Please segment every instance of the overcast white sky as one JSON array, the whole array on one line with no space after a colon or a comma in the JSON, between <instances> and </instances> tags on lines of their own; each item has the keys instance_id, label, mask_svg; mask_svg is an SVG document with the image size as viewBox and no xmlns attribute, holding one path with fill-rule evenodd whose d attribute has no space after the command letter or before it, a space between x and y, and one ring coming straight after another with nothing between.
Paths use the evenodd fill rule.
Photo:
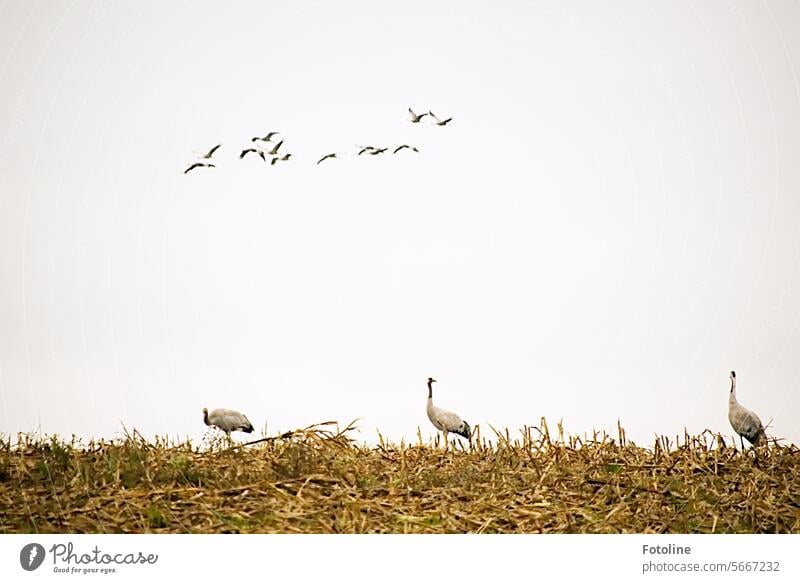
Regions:
<instances>
[{"instance_id":1,"label":"overcast white sky","mask_svg":"<svg viewBox=\"0 0 800 583\"><path fill-rule=\"evenodd\" d=\"M756 411L774 435L800 442L800 58L800 5L795 2L329 2L135 2L6 0L0 3L0 433L24 431L111 437L133 426L148 435L202 436L202 406L237 408L270 432L330 419L361 419L363 439L373 439L376 427L393 440L434 433L425 415L426 377L438 378L434 400L472 423L517 428L545 417L575 433L614 428L619 418L633 440L650 446L654 434L731 430L727 420L728 370L737 370L740 402ZM292 161L272 167L236 157L252 136L280 129ZM421 152L355 157L356 144L394 145L415 144ZM197 152L219 143L217 168L181 173ZM455 118L447 127L408 123L408 106ZM316 158L333 150L348 154L316 166Z\"/></svg>"}]
</instances>

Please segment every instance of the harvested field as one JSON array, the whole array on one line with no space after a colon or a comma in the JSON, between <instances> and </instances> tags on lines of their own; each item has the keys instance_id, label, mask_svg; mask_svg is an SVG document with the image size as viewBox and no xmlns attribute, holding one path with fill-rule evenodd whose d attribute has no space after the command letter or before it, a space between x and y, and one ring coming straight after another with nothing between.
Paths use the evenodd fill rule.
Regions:
<instances>
[{"instance_id":1,"label":"harvested field","mask_svg":"<svg viewBox=\"0 0 800 583\"><path fill-rule=\"evenodd\" d=\"M615 438L598 434L584 438L550 434L544 419L539 427L527 427L515 434L493 432L491 443L480 437L479 427L471 448L443 448L434 443L358 445L351 438L353 425L340 430L333 424L322 424L249 445L231 447L221 440L201 452L192 443L147 442L135 434L117 442L66 443L57 439L39 440L24 436L0 443L0 532L9 533L489 533L773 533L800 532L800 449L773 443L759 451L738 452L718 435L682 436L679 443L661 438L649 449L626 442L622 428Z\"/></svg>"}]
</instances>

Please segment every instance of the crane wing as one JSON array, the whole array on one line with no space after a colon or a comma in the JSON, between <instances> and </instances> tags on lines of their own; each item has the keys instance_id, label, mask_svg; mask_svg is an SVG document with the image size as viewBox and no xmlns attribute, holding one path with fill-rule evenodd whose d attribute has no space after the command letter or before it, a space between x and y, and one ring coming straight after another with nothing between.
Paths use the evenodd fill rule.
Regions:
<instances>
[{"instance_id":1,"label":"crane wing","mask_svg":"<svg viewBox=\"0 0 800 583\"><path fill-rule=\"evenodd\" d=\"M763 425L759 417L753 412L741 406L739 406L729 412L729 420L732 426L737 433L746 439L752 444L756 443L764 433Z\"/></svg>"}]
</instances>

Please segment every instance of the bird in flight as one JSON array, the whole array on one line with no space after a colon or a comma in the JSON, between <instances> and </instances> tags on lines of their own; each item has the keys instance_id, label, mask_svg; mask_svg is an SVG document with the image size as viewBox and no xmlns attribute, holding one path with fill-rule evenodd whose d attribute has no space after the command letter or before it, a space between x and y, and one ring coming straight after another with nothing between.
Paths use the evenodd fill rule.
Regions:
<instances>
[{"instance_id":1,"label":"bird in flight","mask_svg":"<svg viewBox=\"0 0 800 583\"><path fill-rule=\"evenodd\" d=\"M251 137L251 142L262 141L266 142L270 142L271 141L273 136L277 135L280 132L274 131L272 131L268 133L263 137L256 136L252 138Z\"/></svg>"},{"instance_id":2,"label":"bird in flight","mask_svg":"<svg viewBox=\"0 0 800 583\"><path fill-rule=\"evenodd\" d=\"M413 151L418 153L419 151L416 147L405 144L398 146L393 152L393 154L397 154L400 151L404 149L410 149Z\"/></svg>"},{"instance_id":3,"label":"bird in flight","mask_svg":"<svg viewBox=\"0 0 800 583\"><path fill-rule=\"evenodd\" d=\"M388 148L374 148L368 152L370 154L374 156L374 155L378 155L383 153L387 151Z\"/></svg>"},{"instance_id":4,"label":"bird in flight","mask_svg":"<svg viewBox=\"0 0 800 583\"><path fill-rule=\"evenodd\" d=\"M292 154L288 153L283 156L282 157L278 156L273 157L270 164L274 165L279 161L288 161L292 155Z\"/></svg>"},{"instance_id":5,"label":"bird in flight","mask_svg":"<svg viewBox=\"0 0 800 583\"><path fill-rule=\"evenodd\" d=\"M284 142L282 139L281 141L276 144L272 149L267 152L268 155L274 156L278 155L278 151L281 146Z\"/></svg>"},{"instance_id":6,"label":"bird in flight","mask_svg":"<svg viewBox=\"0 0 800 583\"><path fill-rule=\"evenodd\" d=\"M451 117L444 120L439 119L434 113L429 111L430 112L428 112L435 121L436 125L440 126L444 126L448 124L453 118Z\"/></svg>"},{"instance_id":7,"label":"bird in flight","mask_svg":"<svg viewBox=\"0 0 800 583\"><path fill-rule=\"evenodd\" d=\"M266 157L264 151L260 149L254 148L250 148L243 150L240 154L239 158L242 159L249 153L256 153L261 157L264 162L266 162Z\"/></svg>"},{"instance_id":8,"label":"bird in flight","mask_svg":"<svg viewBox=\"0 0 800 583\"><path fill-rule=\"evenodd\" d=\"M184 174L186 174L190 171L196 168L201 167L215 167L215 165L210 163L196 162L192 164L184 171Z\"/></svg>"},{"instance_id":9,"label":"bird in flight","mask_svg":"<svg viewBox=\"0 0 800 583\"><path fill-rule=\"evenodd\" d=\"M415 113L409 106L408 110L410 117L410 121L413 123L419 123L422 119L425 116L430 114L430 112L426 113L419 114Z\"/></svg>"},{"instance_id":10,"label":"bird in flight","mask_svg":"<svg viewBox=\"0 0 800 583\"><path fill-rule=\"evenodd\" d=\"M213 147L205 154L201 156L204 159L211 159L211 158L217 149L221 147L221 144L218 144Z\"/></svg>"},{"instance_id":11,"label":"bird in flight","mask_svg":"<svg viewBox=\"0 0 800 583\"><path fill-rule=\"evenodd\" d=\"M356 146L360 148L360 150L358 153L358 155L371 152L377 149L373 146Z\"/></svg>"},{"instance_id":12,"label":"bird in flight","mask_svg":"<svg viewBox=\"0 0 800 583\"><path fill-rule=\"evenodd\" d=\"M338 154L339 153L330 153L328 154L327 154L317 161L317 165L318 165L322 162L328 159L332 159L337 158Z\"/></svg>"}]
</instances>

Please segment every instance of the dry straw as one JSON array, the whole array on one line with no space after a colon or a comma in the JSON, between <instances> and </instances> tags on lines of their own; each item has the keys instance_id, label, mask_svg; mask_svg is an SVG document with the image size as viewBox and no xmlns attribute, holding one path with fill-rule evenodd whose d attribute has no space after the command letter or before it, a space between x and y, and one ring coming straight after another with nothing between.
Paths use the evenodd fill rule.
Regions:
<instances>
[{"instance_id":1,"label":"dry straw","mask_svg":"<svg viewBox=\"0 0 800 583\"><path fill-rule=\"evenodd\" d=\"M478 427L471 445L443 448L439 443L391 444L380 438L377 446L358 445L352 438L353 423L342 429L330 422L235 447L220 439L202 451L190 443L148 442L135 433L115 442L66 443L54 438L43 440L25 436L0 442L0 532L77 533L211 533L234 532L285 533L584 533L800 532L800 450L774 442L758 451L739 452L711 432L671 440L660 436L650 449L627 442L621 426L618 435L566 436L561 428L552 436L544 419L538 427L526 427L515 435L494 429L491 441L481 437Z\"/></svg>"}]
</instances>

